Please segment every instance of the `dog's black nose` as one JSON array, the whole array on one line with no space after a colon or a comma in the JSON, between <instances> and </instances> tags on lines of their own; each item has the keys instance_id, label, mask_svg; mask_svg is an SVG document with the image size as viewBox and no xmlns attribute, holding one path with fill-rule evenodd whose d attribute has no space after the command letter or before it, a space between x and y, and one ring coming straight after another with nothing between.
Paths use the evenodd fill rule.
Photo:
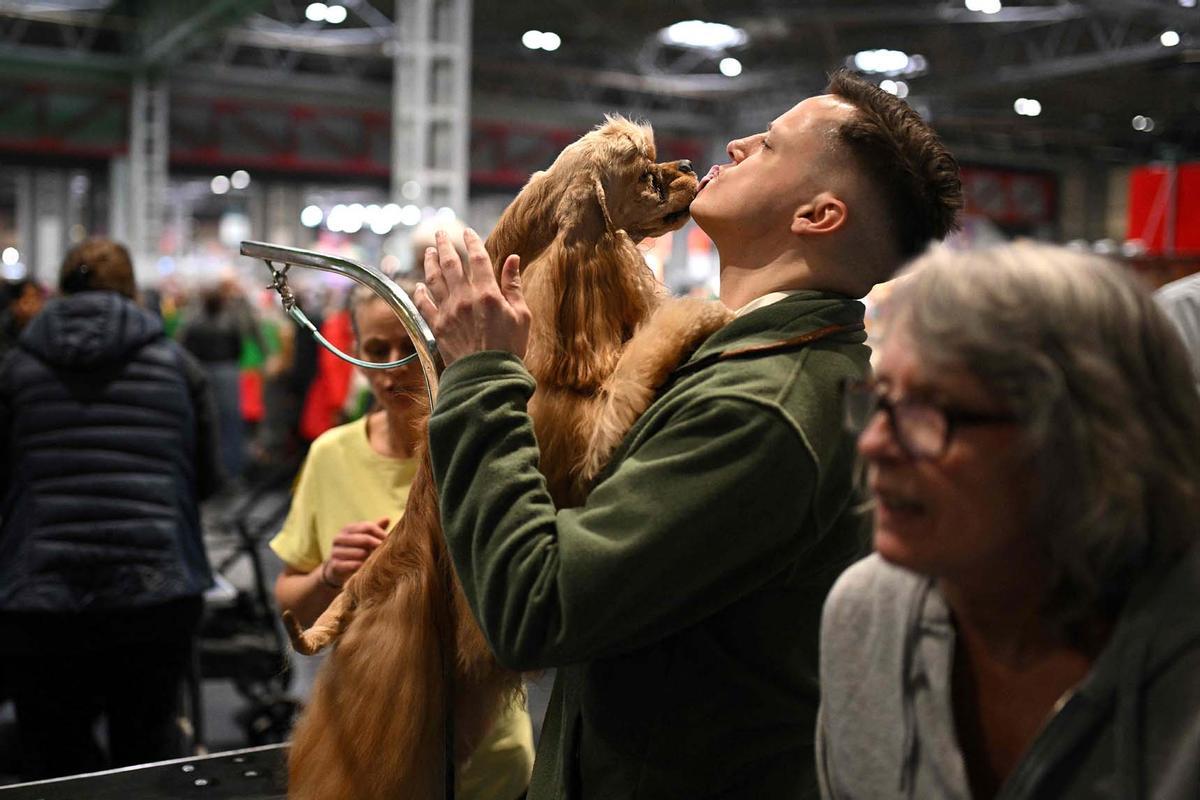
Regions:
<instances>
[{"instance_id":1,"label":"dog's black nose","mask_svg":"<svg viewBox=\"0 0 1200 800\"><path fill-rule=\"evenodd\" d=\"M695 172L690 161L691 160L683 159L678 162L678 168L680 172L688 174L694 174Z\"/></svg>"}]
</instances>

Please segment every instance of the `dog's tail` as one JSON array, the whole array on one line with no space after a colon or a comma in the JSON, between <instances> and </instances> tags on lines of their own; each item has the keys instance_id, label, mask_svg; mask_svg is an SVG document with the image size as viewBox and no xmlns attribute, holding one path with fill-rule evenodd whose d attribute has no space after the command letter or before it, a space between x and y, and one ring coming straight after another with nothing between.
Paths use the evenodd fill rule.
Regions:
<instances>
[{"instance_id":1,"label":"dog's tail","mask_svg":"<svg viewBox=\"0 0 1200 800\"><path fill-rule=\"evenodd\" d=\"M343 590L311 626L306 630L289 610L282 613L283 622L295 651L303 655L314 655L327 647L340 637L353 618L355 606L352 592Z\"/></svg>"}]
</instances>

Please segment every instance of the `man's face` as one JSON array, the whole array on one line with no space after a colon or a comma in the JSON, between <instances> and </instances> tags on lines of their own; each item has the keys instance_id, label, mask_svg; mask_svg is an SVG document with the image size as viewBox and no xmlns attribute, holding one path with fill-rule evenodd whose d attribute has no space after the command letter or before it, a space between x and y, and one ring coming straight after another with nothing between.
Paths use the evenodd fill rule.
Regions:
<instances>
[{"instance_id":1,"label":"man's face","mask_svg":"<svg viewBox=\"0 0 1200 800\"><path fill-rule=\"evenodd\" d=\"M822 190L835 190L834 172L848 167L836 131L854 112L854 107L832 94L807 98L773 121L764 132L732 141L727 146L730 162L713 167L702 182L700 193L691 205L691 211L698 224L715 240L758 237L767 234L783 235L788 232L796 209Z\"/></svg>"}]
</instances>

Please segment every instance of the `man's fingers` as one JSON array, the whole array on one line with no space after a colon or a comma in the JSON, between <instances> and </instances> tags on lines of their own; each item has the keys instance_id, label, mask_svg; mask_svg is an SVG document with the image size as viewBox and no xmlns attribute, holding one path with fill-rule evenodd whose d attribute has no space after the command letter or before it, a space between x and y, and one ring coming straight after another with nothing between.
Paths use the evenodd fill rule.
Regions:
<instances>
[{"instance_id":1,"label":"man's fingers","mask_svg":"<svg viewBox=\"0 0 1200 800\"><path fill-rule=\"evenodd\" d=\"M457 286L465 282L469 282L469 278L465 275L457 253L448 234L444 231L438 230L435 235L437 253L441 274L448 292L453 292Z\"/></svg>"},{"instance_id":2,"label":"man's fingers","mask_svg":"<svg viewBox=\"0 0 1200 800\"><path fill-rule=\"evenodd\" d=\"M427 285L422 283L417 285L413 298L414 304L424 320L431 329L434 328L438 315L438 309L433 300L431 295L431 291Z\"/></svg>"},{"instance_id":3,"label":"man's fingers","mask_svg":"<svg viewBox=\"0 0 1200 800\"><path fill-rule=\"evenodd\" d=\"M426 283L435 299L438 303L446 297L446 288L439 261L437 248L432 247L426 247L423 264Z\"/></svg>"},{"instance_id":4,"label":"man's fingers","mask_svg":"<svg viewBox=\"0 0 1200 800\"><path fill-rule=\"evenodd\" d=\"M524 300L520 280L520 257L516 255L509 255L505 261L501 271L500 288L507 301L515 308L524 307Z\"/></svg>"},{"instance_id":5,"label":"man's fingers","mask_svg":"<svg viewBox=\"0 0 1200 800\"><path fill-rule=\"evenodd\" d=\"M468 255L469 273L468 277L471 283L480 289L494 283L495 279L491 259L486 250L483 241L473 229L465 228L463 235L463 242Z\"/></svg>"}]
</instances>

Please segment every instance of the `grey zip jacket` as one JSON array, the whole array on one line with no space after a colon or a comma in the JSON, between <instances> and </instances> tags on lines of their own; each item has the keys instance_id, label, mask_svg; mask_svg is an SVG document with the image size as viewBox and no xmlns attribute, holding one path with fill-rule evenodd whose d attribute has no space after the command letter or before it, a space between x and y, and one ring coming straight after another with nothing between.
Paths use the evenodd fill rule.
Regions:
<instances>
[{"instance_id":1,"label":"grey zip jacket","mask_svg":"<svg viewBox=\"0 0 1200 800\"><path fill-rule=\"evenodd\" d=\"M817 768L823 796L829 800L971 798L968 780L956 737L950 694L955 634L949 611L931 579L890 564L874 554L847 569L832 590L823 613L820 660L821 704L817 734ZM1200 798L1200 546L1195 546L1166 568L1144 575L1133 587L1109 641L1082 682L1060 702L998 794L998 800L1090 798L1193 800Z\"/></svg>"}]
</instances>

